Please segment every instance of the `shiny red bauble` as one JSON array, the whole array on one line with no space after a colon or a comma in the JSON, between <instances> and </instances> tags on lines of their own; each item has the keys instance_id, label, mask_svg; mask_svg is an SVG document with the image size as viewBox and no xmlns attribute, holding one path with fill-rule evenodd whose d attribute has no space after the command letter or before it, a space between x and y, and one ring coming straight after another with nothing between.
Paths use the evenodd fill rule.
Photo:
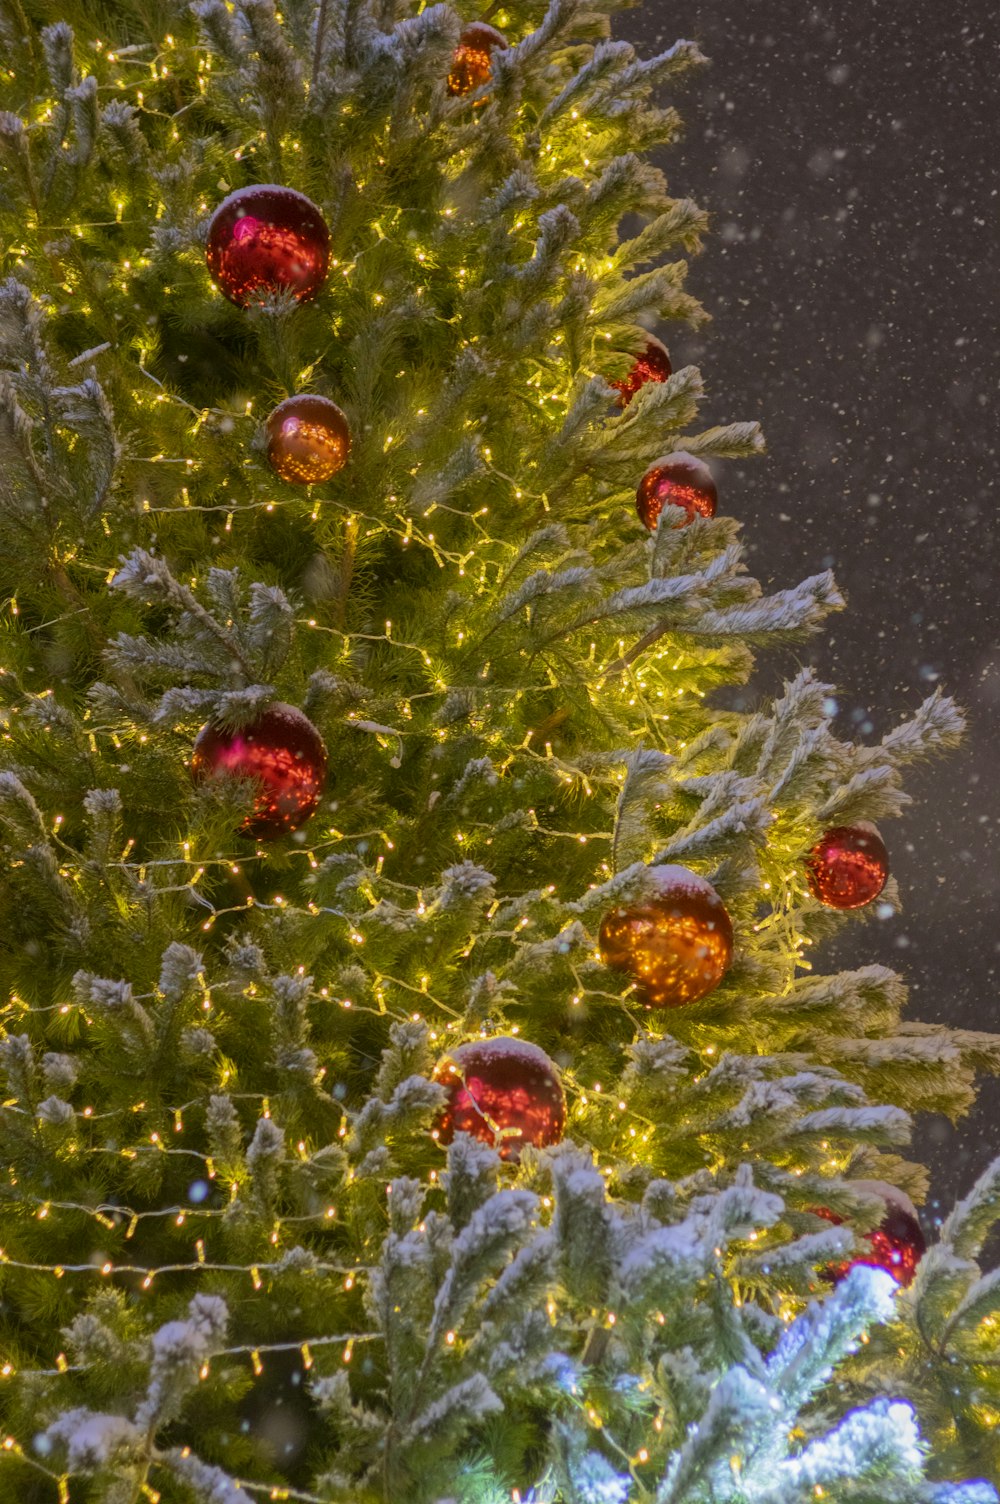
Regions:
<instances>
[{"instance_id":1,"label":"shiny red bauble","mask_svg":"<svg viewBox=\"0 0 1000 1504\"><path fill-rule=\"evenodd\" d=\"M601 958L608 967L627 973L636 981L642 1002L651 1008L676 1007L699 1000L712 992L730 968L733 950L733 930L730 916L716 890L704 879L681 865L662 865L649 869L657 889L656 895L632 906L615 908L604 917L598 934Z\"/></svg>"},{"instance_id":2,"label":"shiny red bauble","mask_svg":"<svg viewBox=\"0 0 1000 1504\"><path fill-rule=\"evenodd\" d=\"M672 373L672 365L666 348L656 337L650 337L645 349L637 358L626 376L609 384L619 392L618 407L625 408L639 390L649 382L661 383L666 381Z\"/></svg>"},{"instance_id":3,"label":"shiny red bauble","mask_svg":"<svg viewBox=\"0 0 1000 1504\"><path fill-rule=\"evenodd\" d=\"M447 1102L435 1126L434 1135L442 1144L449 1145L457 1132L465 1132L496 1147L503 1160L516 1160L525 1144L542 1147L560 1142L565 1122L565 1099L556 1066L539 1047L517 1038L502 1037L461 1045L439 1063L433 1079L447 1089Z\"/></svg>"},{"instance_id":4,"label":"shiny red bauble","mask_svg":"<svg viewBox=\"0 0 1000 1504\"><path fill-rule=\"evenodd\" d=\"M299 394L283 400L271 413L266 422L267 458L272 468L280 478L292 484L309 485L323 482L343 467L350 449L350 433L345 415L335 403L319 395Z\"/></svg>"},{"instance_id":5,"label":"shiny red bauble","mask_svg":"<svg viewBox=\"0 0 1000 1504\"><path fill-rule=\"evenodd\" d=\"M216 208L209 225L206 258L211 276L227 298L240 307L262 302L267 295L287 291L300 301L313 297L326 280L330 256L330 236L321 212L311 200L295 190L277 185L250 185L232 193Z\"/></svg>"},{"instance_id":6,"label":"shiny red bauble","mask_svg":"<svg viewBox=\"0 0 1000 1504\"><path fill-rule=\"evenodd\" d=\"M815 897L826 906L843 910L855 909L871 903L882 892L889 875L889 861L887 849L876 829L866 822L853 826L836 827L827 831L806 858L806 868L809 885Z\"/></svg>"},{"instance_id":7,"label":"shiny red bauble","mask_svg":"<svg viewBox=\"0 0 1000 1504\"><path fill-rule=\"evenodd\" d=\"M463 30L453 56L447 80L447 88L450 95L461 96L474 92L489 82L492 71L492 53L497 50L505 50L508 45L503 35L493 27L483 22L471 23Z\"/></svg>"},{"instance_id":8,"label":"shiny red bauble","mask_svg":"<svg viewBox=\"0 0 1000 1504\"><path fill-rule=\"evenodd\" d=\"M874 1180L859 1180L851 1183L854 1188L871 1192L882 1199L886 1207L886 1215L877 1228L863 1235L863 1242L869 1245L844 1262L828 1266L823 1274L834 1283L838 1283L853 1268L859 1265L883 1269L899 1284L905 1287L912 1283L919 1262L926 1250L926 1241L913 1203L905 1193L885 1182ZM843 1219L826 1208L816 1208L816 1214L839 1226Z\"/></svg>"},{"instance_id":9,"label":"shiny red bauble","mask_svg":"<svg viewBox=\"0 0 1000 1504\"><path fill-rule=\"evenodd\" d=\"M686 512L688 522L698 515L708 518L715 516L717 504L717 490L710 470L703 461L683 451L677 451L647 471L641 481L637 491L637 510L642 523L651 531L655 531L661 511L668 505L681 508Z\"/></svg>"},{"instance_id":10,"label":"shiny red bauble","mask_svg":"<svg viewBox=\"0 0 1000 1504\"><path fill-rule=\"evenodd\" d=\"M207 723L196 737L191 763L192 776L199 782L227 776L252 780L257 784L253 808L240 830L243 834L267 840L298 829L315 811L323 790L327 768L327 753L323 740L309 719L296 708L280 702L271 705L250 724L236 731L226 731Z\"/></svg>"}]
</instances>

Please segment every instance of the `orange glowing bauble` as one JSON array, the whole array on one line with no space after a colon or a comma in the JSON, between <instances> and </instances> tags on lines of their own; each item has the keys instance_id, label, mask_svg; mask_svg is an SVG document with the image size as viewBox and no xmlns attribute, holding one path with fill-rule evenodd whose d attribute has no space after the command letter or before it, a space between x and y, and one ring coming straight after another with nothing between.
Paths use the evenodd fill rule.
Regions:
<instances>
[{"instance_id":1,"label":"orange glowing bauble","mask_svg":"<svg viewBox=\"0 0 1000 1504\"><path fill-rule=\"evenodd\" d=\"M901 1286L909 1286L915 1277L917 1266L926 1250L926 1241L913 1204L909 1197L898 1188L878 1180L859 1180L850 1183L855 1188L869 1191L882 1198L886 1206L886 1215L877 1228L862 1235L866 1248L842 1263L829 1265L823 1272L832 1283L839 1283L853 1267L862 1266L884 1269ZM842 1218L826 1208L814 1208L815 1214L837 1225L842 1223Z\"/></svg>"},{"instance_id":2,"label":"orange glowing bauble","mask_svg":"<svg viewBox=\"0 0 1000 1504\"><path fill-rule=\"evenodd\" d=\"M350 433L345 415L335 403L320 395L300 394L285 399L272 411L266 422L267 458L272 468L280 478L292 484L309 485L325 481L343 467L350 449Z\"/></svg>"},{"instance_id":3,"label":"orange glowing bauble","mask_svg":"<svg viewBox=\"0 0 1000 1504\"><path fill-rule=\"evenodd\" d=\"M560 1142L565 1121L565 1101L556 1066L539 1047L518 1038L502 1037L461 1045L439 1063L433 1079L447 1089L448 1097L433 1133L441 1144L450 1144L457 1132L465 1132L496 1147L503 1160L517 1160L524 1144L542 1147Z\"/></svg>"},{"instance_id":4,"label":"orange glowing bauble","mask_svg":"<svg viewBox=\"0 0 1000 1504\"><path fill-rule=\"evenodd\" d=\"M492 72L492 53L497 50L505 50L508 45L503 35L490 25L480 22L471 24L462 31L452 61L447 80L448 93L458 97L474 92L489 82Z\"/></svg>"},{"instance_id":5,"label":"orange glowing bauble","mask_svg":"<svg viewBox=\"0 0 1000 1504\"><path fill-rule=\"evenodd\" d=\"M300 301L313 297L326 280L330 255L330 235L320 210L304 194L278 185L251 185L231 193L216 209L209 224L206 258L210 274L224 295L239 307L262 302L267 295L287 291Z\"/></svg>"},{"instance_id":6,"label":"orange glowing bauble","mask_svg":"<svg viewBox=\"0 0 1000 1504\"><path fill-rule=\"evenodd\" d=\"M257 786L253 808L241 827L241 833L268 840L298 829L315 811L323 790L327 768L327 751L319 732L302 712L292 706L279 702L271 705L249 725L233 732L208 724L200 730L194 745L190 771L197 782L228 776L253 780Z\"/></svg>"},{"instance_id":7,"label":"orange glowing bauble","mask_svg":"<svg viewBox=\"0 0 1000 1504\"><path fill-rule=\"evenodd\" d=\"M639 390L649 382L664 383L672 373L672 366L666 347L656 337L650 336L645 350L636 358L632 367L625 377L609 382L619 393L618 407L625 408Z\"/></svg>"},{"instance_id":8,"label":"orange glowing bauble","mask_svg":"<svg viewBox=\"0 0 1000 1504\"><path fill-rule=\"evenodd\" d=\"M637 984L642 1001L651 1008L676 1007L702 999L716 988L730 967L733 950L733 927L728 913L718 893L706 880L680 865L662 865L649 869L658 890L654 896L630 907L619 907L605 915L598 934L601 958L608 967L629 974Z\"/></svg>"},{"instance_id":9,"label":"orange glowing bauble","mask_svg":"<svg viewBox=\"0 0 1000 1504\"><path fill-rule=\"evenodd\" d=\"M826 906L842 910L864 907L879 896L889 876L889 862L887 849L875 827L864 822L854 826L837 827L828 831L812 849L806 860L808 881L814 896Z\"/></svg>"},{"instance_id":10,"label":"orange glowing bauble","mask_svg":"<svg viewBox=\"0 0 1000 1504\"><path fill-rule=\"evenodd\" d=\"M717 490L709 468L704 462L683 451L677 451L647 471L640 483L637 493L637 510L642 523L651 531L655 531L662 509L668 505L683 508L689 522L698 514L709 519L715 515L717 504Z\"/></svg>"}]
</instances>

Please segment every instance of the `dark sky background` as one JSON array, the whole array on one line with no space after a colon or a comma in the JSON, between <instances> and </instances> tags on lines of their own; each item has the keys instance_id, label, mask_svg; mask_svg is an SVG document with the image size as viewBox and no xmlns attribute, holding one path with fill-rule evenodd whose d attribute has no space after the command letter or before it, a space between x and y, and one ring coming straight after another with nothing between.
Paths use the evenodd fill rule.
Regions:
<instances>
[{"instance_id":1,"label":"dark sky background","mask_svg":"<svg viewBox=\"0 0 1000 1504\"><path fill-rule=\"evenodd\" d=\"M752 465L720 467L720 506L745 521L751 569L766 583L782 587L831 564L850 606L808 652L818 671L838 684L844 722L861 740L877 739L939 684L966 706L971 726L962 750L909 774L914 806L885 830L905 909L890 921L856 925L816 964L883 962L903 969L911 984L910 1017L1000 1031L1000 880L996 855L1000 800L1000 594L996 487L1000 268L1000 12L992 0L945 6L934 0L846 0L815 7L792 0L652 0L616 27L648 54L684 34L698 40L712 64L676 93L686 139L662 158L672 191L710 210L713 232L688 284L714 317L698 339L667 332L674 364L699 363L709 390L705 420L760 419L770 456ZM955 1128L938 1119L921 1120L915 1149L935 1173L929 1220L951 1205L1000 1149L1000 1085L987 1082L974 1113Z\"/></svg>"}]
</instances>

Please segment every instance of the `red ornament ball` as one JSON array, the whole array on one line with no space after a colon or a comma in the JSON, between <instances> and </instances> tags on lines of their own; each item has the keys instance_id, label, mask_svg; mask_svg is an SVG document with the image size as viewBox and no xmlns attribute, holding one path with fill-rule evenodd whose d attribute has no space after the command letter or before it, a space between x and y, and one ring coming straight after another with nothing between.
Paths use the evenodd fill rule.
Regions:
<instances>
[{"instance_id":1,"label":"red ornament ball","mask_svg":"<svg viewBox=\"0 0 1000 1504\"><path fill-rule=\"evenodd\" d=\"M449 1098L434 1128L434 1136L444 1145L450 1144L457 1132L465 1132L496 1147L502 1160L517 1160L524 1144L542 1147L560 1142L565 1122L565 1099L556 1067L539 1047L518 1038L500 1037L459 1046L439 1063L433 1079L446 1088Z\"/></svg>"},{"instance_id":2,"label":"red ornament ball","mask_svg":"<svg viewBox=\"0 0 1000 1504\"><path fill-rule=\"evenodd\" d=\"M868 1191L880 1197L886 1205L886 1214L878 1228L862 1235L869 1248L858 1252L845 1262L828 1266L824 1273L834 1283L838 1283L855 1266L877 1267L889 1273L898 1284L905 1287L912 1283L919 1262L926 1250L926 1241L913 1203L905 1193L885 1182L874 1180L860 1180L851 1183L855 1188ZM843 1219L826 1208L816 1208L816 1214L838 1226Z\"/></svg>"},{"instance_id":3,"label":"red ornament ball","mask_svg":"<svg viewBox=\"0 0 1000 1504\"><path fill-rule=\"evenodd\" d=\"M814 896L824 905L841 910L855 909L871 903L882 891L889 875L889 862L887 849L875 827L864 822L854 826L837 827L827 831L806 858L807 877Z\"/></svg>"},{"instance_id":4,"label":"red ornament ball","mask_svg":"<svg viewBox=\"0 0 1000 1504\"><path fill-rule=\"evenodd\" d=\"M447 80L447 89L450 95L461 96L474 92L489 82L492 71L492 53L497 50L506 50L508 44L502 33L486 23L476 22L465 28L460 35L458 45L454 53Z\"/></svg>"},{"instance_id":5,"label":"red ornament ball","mask_svg":"<svg viewBox=\"0 0 1000 1504\"><path fill-rule=\"evenodd\" d=\"M670 505L682 508L687 514L688 522L698 515L708 518L715 516L717 505L717 489L708 466L701 460L683 451L677 451L647 471L640 483L637 493L637 510L642 523L651 531L655 532L660 514L665 506Z\"/></svg>"},{"instance_id":6,"label":"red ornament ball","mask_svg":"<svg viewBox=\"0 0 1000 1504\"><path fill-rule=\"evenodd\" d=\"M233 192L216 208L209 225L206 258L211 276L227 298L241 308L262 301L266 295L287 291L300 301L313 297L326 280L330 254L330 234L319 208L303 194L279 185L251 185Z\"/></svg>"},{"instance_id":7,"label":"red ornament ball","mask_svg":"<svg viewBox=\"0 0 1000 1504\"><path fill-rule=\"evenodd\" d=\"M618 407L625 408L639 390L649 382L663 383L672 375L672 366L666 347L657 339L651 336L644 351L638 356L626 376L609 384L619 392Z\"/></svg>"},{"instance_id":8,"label":"red ornament ball","mask_svg":"<svg viewBox=\"0 0 1000 1504\"><path fill-rule=\"evenodd\" d=\"M631 907L618 907L606 915L600 927L598 948L606 966L633 976L645 1004L652 1008L675 1007L699 1000L713 991L731 966L733 948L733 929L730 916L716 890L703 878L679 865L662 865L649 869L658 889L657 895Z\"/></svg>"},{"instance_id":9,"label":"red ornament ball","mask_svg":"<svg viewBox=\"0 0 1000 1504\"><path fill-rule=\"evenodd\" d=\"M319 395L299 394L281 401L266 420L267 458L272 468L280 478L292 484L309 485L327 480L345 464L351 445L349 429L345 415L335 403Z\"/></svg>"},{"instance_id":10,"label":"red ornament ball","mask_svg":"<svg viewBox=\"0 0 1000 1504\"><path fill-rule=\"evenodd\" d=\"M315 811L323 789L327 770L327 750L317 730L305 715L293 706L279 702L271 705L249 725L237 731L226 731L207 723L196 737L191 763L192 776L199 782L226 776L255 780L257 787L253 809L241 827L241 833L268 840L298 829Z\"/></svg>"}]
</instances>

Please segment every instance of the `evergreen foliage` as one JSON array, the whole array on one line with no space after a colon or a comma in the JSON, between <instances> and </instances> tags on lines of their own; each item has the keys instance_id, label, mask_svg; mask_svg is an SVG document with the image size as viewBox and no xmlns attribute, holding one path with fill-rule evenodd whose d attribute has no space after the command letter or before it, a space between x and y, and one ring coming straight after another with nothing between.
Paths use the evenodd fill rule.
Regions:
<instances>
[{"instance_id":1,"label":"evergreen foliage","mask_svg":"<svg viewBox=\"0 0 1000 1504\"><path fill-rule=\"evenodd\" d=\"M976 1263L1000 1209L997 1168L956 1207L908 1290L863 1267L832 1288L823 1272L881 1219L871 1177L923 1196L925 1171L904 1157L914 1111L965 1111L978 1073L1000 1067L1000 1037L904 1021L905 986L881 966L824 976L814 948L846 921L809 894L803 857L829 826L899 815L905 766L958 740L962 715L939 693L875 747L838 738L831 688L803 669L753 714L719 707L710 692L748 680L754 653L814 634L843 602L829 573L769 594L744 571L737 522L666 509L652 538L633 511L640 474L673 449L724 462L763 450L756 424L699 429L700 373L687 367L617 407L615 390L654 323L704 318L684 279L706 220L643 156L680 128L665 98L702 59L689 41L646 61L609 33L619 0L515 0L487 16L509 39L478 95L455 97L445 83L464 18L450 5L390 0L156 1L0 0L0 727L0 1063L7 1087L0 1111L0 1499L35 1504L242 1504L259 1499L698 1504L989 1504L1000 1469L1000 1279ZM650 894L649 865L680 862L711 880L734 919L736 961L710 997L652 1013L595 949L602 915ZM319 203L333 237L330 280L316 301L235 309L211 284L203 257L209 215L233 187L285 183ZM534 1041L558 1064L567 1100L566 1142L510 1161L462 1134L444 1151L432 1132L444 1095L434 1067L463 1040L508 1033ZM331 769L320 811L299 833L262 845L237 833L254 795L245 781L192 783L190 747L206 719L238 727L276 698L302 708L326 739ZM314 489L284 484L267 468L261 426L275 403L300 390L330 395L351 423L350 464Z\"/></svg>"}]
</instances>

